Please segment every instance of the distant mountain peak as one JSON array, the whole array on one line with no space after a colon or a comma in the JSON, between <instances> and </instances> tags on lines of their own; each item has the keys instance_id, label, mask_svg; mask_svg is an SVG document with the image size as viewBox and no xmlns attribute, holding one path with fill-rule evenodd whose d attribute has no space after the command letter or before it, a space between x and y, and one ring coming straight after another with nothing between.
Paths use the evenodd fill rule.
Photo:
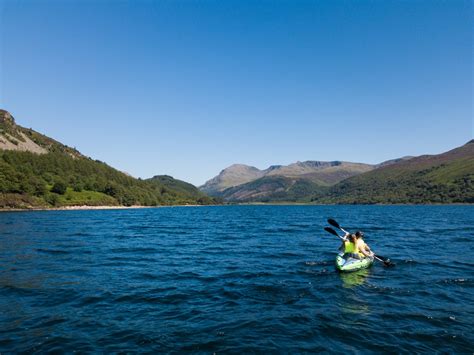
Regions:
<instances>
[{"instance_id":1,"label":"distant mountain peak","mask_svg":"<svg viewBox=\"0 0 474 355\"><path fill-rule=\"evenodd\" d=\"M268 172L279 169L283 166L281 165L272 165L265 170L267 172Z\"/></svg>"},{"instance_id":2,"label":"distant mountain peak","mask_svg":"<svg viewBox=\"0 0 474 355\"><path fill-rule=\"evenodd\" d=\"M237 164L233 164L228 167L222 170L224 171L240 169L256 170L260 170L255 167L244 164L236 163Z\"/></svg>"},{"instance_id":3,"label":"distant mountain peak","mask_svg":"<svg viewBox=\"0 0 474 355\"><path fill-rule=\"evenodd\" d=\"M234 164L224 169L216 176L199 188L206 193L213 193L215 194L220 192L227 188L251 181L263 176L264 172L255 167L242 164Z\"/></svg>"}]
</instances>

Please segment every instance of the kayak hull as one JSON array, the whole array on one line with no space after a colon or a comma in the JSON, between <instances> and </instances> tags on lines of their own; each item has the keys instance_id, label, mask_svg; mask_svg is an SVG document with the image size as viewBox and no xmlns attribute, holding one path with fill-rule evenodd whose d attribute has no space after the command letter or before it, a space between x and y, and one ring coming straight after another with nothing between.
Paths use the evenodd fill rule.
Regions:
<instances>
[{"instance_id":1,"label":"kayak hull","mask_svg":"<svg viewBox=\"0 0 474 355\"><path fill-rule=\"evenodd\" d=\"M343 253L339 253L336 258L336 269L341 272L350 272L368 268L374 263L374 258L368 257L361 259L357 259L349 257L345 257Z\"/></svg>"}]
</instances>

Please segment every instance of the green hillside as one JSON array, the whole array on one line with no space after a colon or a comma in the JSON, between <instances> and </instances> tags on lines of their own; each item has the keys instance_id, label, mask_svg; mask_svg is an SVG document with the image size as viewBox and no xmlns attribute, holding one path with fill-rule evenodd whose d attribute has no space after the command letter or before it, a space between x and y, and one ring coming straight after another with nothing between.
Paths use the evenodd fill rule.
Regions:
<instances>
[{"instance_id":1,"label":"green hillside","mask_svg":"<svg viewBox=\"0 0 474 355\"><path fill-rule=\"evenodd\" d=\"M149 182L154 185L161 186L162 191L169 194L179 194L182 196L186 196L191 199L197 203L202 205L213 204L219 203L219 199L214 198L209 196L202 192L195 186L191 184L181 180L175 179L173 177L166 175L159 175L145 181Z\"/></svg>"},{"instance_id":2,"label":"green hillside","mask_svg":"<svg viewBox=\"0 0 474 355\"><path fill-rule=\"evenodd\" d=\"M184 189L186 183L167 177L165 182L136 179L101 162L84 156L77 151L39 133L15 124L12 116L7 112L0 109L0 208L17 208L56 207L82 205L95 206L101 205L114 206L127 206L136 205L149 206L183 204L200 204L215 203L215 201L201 193L194 193L188 183Z\"/></svg>"},{"instance_id":3,"label":"green hillside","mask_svg":"<svg viewBox=\"0 0 474 355\"><path fill-rule=\"evenodd\" d=\"M369 172L347 179L330 188L326 194L315 194L312 198L312 202L323 203L344 203L351 204L360 203L364 204L387 203L474 203L474 140L465 145L442 154L421 156L379 168Z\"/></svg>"},{"instance_id":4,"label":"green hillside","mask_svg":"<svg viewBox=\"0 0 474 355\"><path fill-rule=\"evenodd\" d=\"M87 205L93 206L98 205L141 205L148 206L182 204L207 204L216 202L203 194L199 195L187 192L180 188L174 189L171 177L169 183L163 184L157 181L148 181L135 179L110 167L104 163L86 158L73 158L65 154L56 152L39 155L32 152L0 151L0 207L17 207L21 208L32 207Z\"/></svg>"}]
</instances>

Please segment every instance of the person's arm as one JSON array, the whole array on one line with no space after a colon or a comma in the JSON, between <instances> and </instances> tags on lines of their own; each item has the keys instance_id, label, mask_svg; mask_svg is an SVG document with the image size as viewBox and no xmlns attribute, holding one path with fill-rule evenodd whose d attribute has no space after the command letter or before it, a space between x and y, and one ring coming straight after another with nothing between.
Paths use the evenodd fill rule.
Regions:
<instances>
[{"instance_id":1,"label":"person's arm","mask_svg":"<svg viewBox=\"0 0 474 355\"><path fill-rule=\"evenodd\" d=\"M366 245L366 249L370 256L373 257L374 255L374 253L373 252L367 244L364 245Z\"/></svg>"},{"instance_id":2,"label":"person's arm","mask_svg":"<svg viewBox=\"0 0 474 355\"><path fill-rule=\"evenodd\" d=\"M362 254L366 257L372 256L371 255L371 254L365 250L363 249L361 250L360 250Z\"/></svg>"},{"instance_id":3,"label":"person's arm","mask_svg":"<svg viewBox=\"0 0 474 355\"><path fill-rule=\"evenodd\" d=\"M373 253L368 245L364 242L363 245L364 243L363 251L362 253L366 256L371 256L369 257L373 256Z\"/></svg>"},{"instance_id":4,"label":"person's arm","mask_svg":"<svg viewBox=\"0 0 474 355\"><path fill-rule=\"evenodd\" d=\"M368 257L371 255L367 252L366 248L367 248L366 244L361 241L362 240L357 240L357 250L366 257Z\"/></svg>"}]
</instances>

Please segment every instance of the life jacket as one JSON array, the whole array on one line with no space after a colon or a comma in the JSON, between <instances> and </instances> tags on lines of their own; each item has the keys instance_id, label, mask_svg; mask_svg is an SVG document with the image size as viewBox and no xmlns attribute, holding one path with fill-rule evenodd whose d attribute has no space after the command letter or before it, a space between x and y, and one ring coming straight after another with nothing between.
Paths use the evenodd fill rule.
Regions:
<instances>
[{"instance_id":1,"label":"life jacket","mask_svg":"<svg viewBox=\"0 0 474 355\"><path fill-rule=\"evenodd\" d=\"M356 253L359 251L356 251L356 245L353 243L349 241L344 241L344 253Z\"/></svg>"}]
</instances>

